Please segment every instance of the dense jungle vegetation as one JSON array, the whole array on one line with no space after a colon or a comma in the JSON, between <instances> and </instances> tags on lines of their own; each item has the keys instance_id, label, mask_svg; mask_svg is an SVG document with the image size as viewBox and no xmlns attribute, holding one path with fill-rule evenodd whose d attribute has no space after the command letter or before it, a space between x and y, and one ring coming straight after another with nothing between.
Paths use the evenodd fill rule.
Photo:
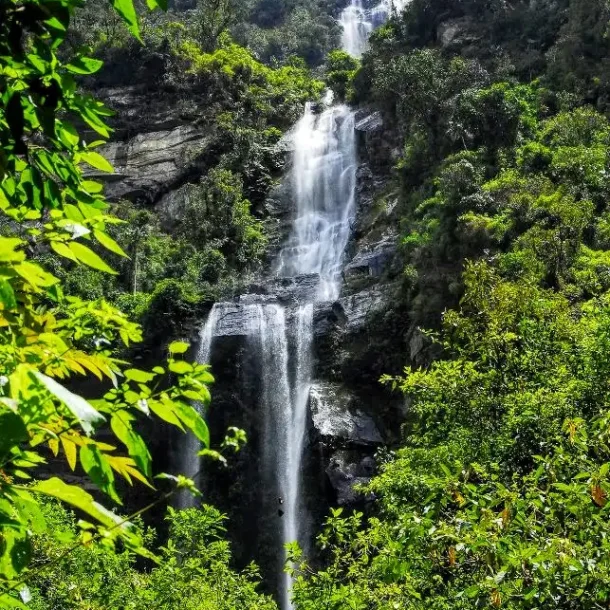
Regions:
<instances>
[{"instance_id":1,"label":"dense jungle vegetation","mask_svg":"<svg viewBox=\"0 0 610 610\"><path fill-rule=\"evenodd\" d=\"M277 142L301 112L303 101L320 97L326 82L352 103L381 110L385 123L383 137L393 150L384 197L396 199L401 222L402 296L411 324L426 328L432 358L425 368L412 368L405 349L405 373L381 380L403 394L409 408L400 445L379 453L380 471L364 492L372 499L367 514L334 511L318 537L319 561L310 566L296 545L291 548L298 610L362 610L475 608L604 609L610 600L609 508L610 239L609 120L610 4L605 0L416 0L375 33L361 66L336 50L340 36L334 19L344 3L327 0L199 0L198 4L165 8L160 0L139 3L62 0L1 0L0 5L0 399L0 607L45 610L121 608L202 609L275 608L274 601L259 593L257 569L232 570L223 516L210 507L167 513L167 537L146 527L139 512L126 519L104 507L121 503L116 477L156 487L161 503L177 488L196 490L191 479L156 473L138 428L143 419L154 418L193 432L207 448L207 426L189 401L208 402L211 372L182 358L189 346L177 341L168 347L168 361L147 371L129 364L135 342L181 333L181 323L262 267L272 237L262 204L286 162ZM162 58L163 84L183 96L191 89L205 91L207 103L200 118L214 136L213 155L182 216L169 228L144 201L106 203L101 182L84 175L83 164L102 172L112 169L95 147L110 136L108 111L89 94L122 62L132 66L154 56ZM35 480L37 469L53 470L60 455L71 469L81 468L100 494L56 477ZM204 454L221 461L244 439L233 429L221 447L203 449ZM80 398L68 382L87 375L107 380Z\"/></svg>"}]
</instances>

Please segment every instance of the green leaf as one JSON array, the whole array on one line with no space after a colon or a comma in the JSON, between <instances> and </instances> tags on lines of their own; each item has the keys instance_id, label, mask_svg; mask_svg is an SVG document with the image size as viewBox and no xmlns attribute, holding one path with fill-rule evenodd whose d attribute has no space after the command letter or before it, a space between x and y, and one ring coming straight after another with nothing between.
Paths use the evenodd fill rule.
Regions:
<instances>
[{"instance_id":1,"label":"green leaf","mask_svg":"<svg viewBox=\"0 0 610 610\"><path fill-rule=\"evenodd\" d=\"M164 11L167 11L168 7L168 1L166 0L147 0L147 5L151 11L157 9L155 8L159 8Z\"/></svg>"},{"instance_id":2,"label":"green leaf","mask_svg":"<svg viewBox=\"0 0 610 610\"><path fill-rule=\"evenodd\" d=\"M210 441L208 426L204 420L195 408L189 405L176 401L174 404L176 413L185 426L192 431L197 438L207 447L209 447Z\"/></svg>"},{"instance_id":3,"label":"green leaf","mask_svg":"<svg viewBox=\"0 0 610 610\"><path fill-rule=\"evenodd\" d=\"M95 73L103 66L103 61L96 59L82 56L74 59L71 63L66 65L66 69L71 72L79 74L87 75Z\"/></svg>"},{"instance_id":4,"label":"green leaf","mask_svg":"<svg viewBox=\"0 0 610 610\"><path fill-rule=\"evenodd\" d=\"M120 503L120 499L117 494L114 484L114 474L111 467L105 459L98 446L94 444L89 444L81 447L79 452L81 465L85 471L96 485L118 503Z\"/></svg>"},{"instance_id":5,"label":"green leaf","mask_svg":"<svg viewBox=\"0 0 610 610\"><path fill-rule=\"evenodd\" d=\"M184 361L171 361L168 366L169 370L177 374L182 375L187 373L192 372L193 368L192 365Z\"/></svg>"},{"instance_id":6,"label":"green leaf","mask_svg":"<svg viewBox=\"0 0 610 610\"><path fill-rule=\"evenodd\" d=\"M81 187L89 193L93 193L93 194L102 192L103 188L103 184L95 181L90 180L86 180L81 183ZM89 144L89 149L91 146Z\"/></svg>"},{"instance_id":7,"label":"green leaf","mask_svg":"<svg viewBox=\"0 0 610 610\"><path fill-rule=\"evenodd\" d=\"M136 11L134 7L133 0L111 0L112 5L128 26L128 28L133 35L139 40L141 40L139 30Z\"/></svg>"},{"instance_id":8,"label":"green leaf","mask_svg":"<svg viewBox=\"0 0 610 610\"><path fill-rule=\"evenodd\" d=\"M169 346L169 352L172 354L180 354L185 353L189 349L190 345L189 343L178 341L174 341Z\"/></svg>"},{"instance_id":9,"label":"green leaf","mask_svg":"<svg viewBox=\"0 0 610 610\"><path fill-rule=\"evenodd\" d=\"M78 242L73 241L69 243L69 247L80 262L94 269L105 272L110 274L117 275L117 272L112 269L103 259L89 248Z\"/></svg>"},{"instance_id":10,"label":"green leaf","mask_svg":"<svg viewBox=\"0 0 610 610\"><path fill-rule=\"evenodd\" d=\"M17 304L14 292L12 287L8 281L4 279L0 279L0 303L2 303L5 309L9 310L15 308Z\"/></svg>"},{"instance_id":11,"label":"green leaf","mask_svg":"<svg viewBox=\"0 0 610 610\"><path fill-rule=\"evenodd\" d=\"M65 243L57 241L51 241L50 244L52 249L59 255L75 262L79 262L77 258L70 248Z\"/></svg>"},{"instance_id":12,"label":"green leaf","mask_svg":"<svg viewBox=\"0 0 610 610\"><path fill-rule=\"evenodd\" d=\"M58 282L59 280L49 273L43 270L39 265L28 261L23 262L13 266L13 270L18 274L37 290L44 288L48 288Z\"/></svg>"},{"instance_id":13,"label":"green leaf","mask_svg":"<svg viewBox=\"0 0 610 610\"><path fill-rule=\"evenodd\" d=\"M173 403L168 398L164 401L149 401L148 404L151 411L161 419L184 430L184 429L178 417L177 417Z\"/></svg>"},{"instance_id":14,"label":"green leaf","mask_svg":"<svg viewBox=\"0 0 610 610\"><path fill-rule=\"evenodd\" d=\"M129 258L122 248L117 244L115 240L111 238L108 234L98 229L94 229L93 234L100 244L110 251L116 254L124 257Z\"/></svg>"},{"instance_id":15,"label":"green leaf","mask_svg":"<svg viewBox=\"0 0 610 610\"><path fill-rule=\"evenodd\" d=\"M110 163L100 154L94 151L89 150L87 151L83 151L79 153L80 159L88 164L93 167L101 171L108 173L113 173L114 169Z\"/></svg>"},{"instance_id":16,"label":"green leaf","mask_svg":"<svg viewBox=\"0 0 610 610\"><path fill-rule=\"evenodd\" d=\"M124 444L128 451L129 455L134 461L140 470L148 477L152 477L151 460L151 456L145 443L141 437L132 429L130 422L130 414L125 411L120 411L112 416L111 423L111 427L114 433L120 441Z\"/></svg>"},{"instance_id":17,"label":"green leaf","mask_svg":"<svg viewBox=\"0 0 610 610\"><path fill-rule=\"evenodd\" d=\"M25 243L22 239L16 238L0 237L0 262L20 262L25 260L25 252L16 249Z\"/></svg>"},{"instance_id":18,"label":"green leaf","mask_svg":"<svg viewBox=\"0 0 610 610\"><path fill-rule=\"evenodd\" d=\"M91 495L83 489L79 487L66 484L58 478L54 477L47 480L37 482L26 490L52 497L68 504L73 507L84 512L95 519L107 528L114 528L122 521L120 517L109 511L95 501ZM126 523L123 527L127 528L130 525Z\"/></svg>"},{"instance_id":19,"label":"green leaf","mask_svg":"<svg viewBox=\"0 0 610 610\"><path fill-rule=\"evenodd\" d=\"M4 455L13 447L25 441L29 438L26 426L22 419L15 413L8 411L0 413L0 455Z\"/></svg>"},{"instance_id":20,"label":"green leaf","mask_svg":"<svg viewBox=\"0 0 610 610\"><path fill-rule=\"evenodd\" d=\"M71 392L53 379L40 372L34 372L36 378L57 398L68 407L68 408L74 415L87 435L90 435L94 430L95 424L103 423L105 420L104 416L96 410L83 398Z\"/></svg>"},{"instance_id":21,"label":"green leaf","mask_svg":"<svg viewBox=\"0 0 610 610\"><path fill-rule=\"evenodd\" d=\"M71 149L78 145L80 139L77 131L74 126L70 123L64 121L57 123L57 132L58 136L63 143Z\"/></svg>"},{"instance_id":22,"label":"green leaf","mask_svg":"<svg viewBox=\"0 0 610 610\"><path fill-rule=\"evenodd\" d=\"M138 383L147 383L151 381L155 378L155 374L144 371L137 369L128 369L124 371L125 377L130 380L134 381Z\"/></svg>"},{"instance_id":23,"label":"green leaf","mask_svg":"<svg viewBox=\"0 0 610 610\"><path fill-rule=\"evenodd\" d=\"M480 590L479 586L475 584L467 588L464 592L468 598L472 598L476 597L479 593L479 589Z\"/></svg>"},{"instance_id":24,"label":"green leaf","mask_svg":"<svg viewBox=\"0 0 610 610\"><path fill-rule=\"evenodd\" d=\"M7 593L0 595L0 608L5 608L25 610L31 610L29 606L25 605L22 601L14 597Z\"/></svg>"}]
</instances>

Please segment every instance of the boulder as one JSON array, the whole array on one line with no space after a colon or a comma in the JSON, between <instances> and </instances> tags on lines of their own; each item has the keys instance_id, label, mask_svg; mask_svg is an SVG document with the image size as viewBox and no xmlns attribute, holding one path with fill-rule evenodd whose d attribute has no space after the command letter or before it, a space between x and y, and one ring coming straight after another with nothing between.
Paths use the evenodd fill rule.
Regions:
<instances>
[{"instance_id":1,"label":"boulder","mask_svg":"<svg viewBox=\"0 0 610 610\"><path fill-rule=\"evenodd\" d=\"M466 17L447 20L439 25L437 31L437 36L440 43L443 48L455 48L476 42L481 38L475 34L474 29L475 23L469 18Z\"/></svg>"},{"instance_id":2,"label":"boulder","mask_svg":"<svg viewBox=\"0 0 610 610\"><path fill-rule=\"evenodd\" d=\"M352 506L361 502L365 499L361 491L357 490L357 486L367 484L375 473L376 465L374 458L370 455L364 455L360 452L351 450L338 450L332 454L327 467L325 471L329 482L336 495L336 503L340 506Z\"/></svg>"},{"instance_id":3,"label":"boulder","mask_svg":"<svg viewBox=\"0 0 610 610\"><path fill-rule=\"evenodd\" d=\"M344 267L344 273L346 277L364 275L372 277L380 277L386 268L393 261L396 250L396 237L393 235L373 244L365 246L362 250L359 250L349 263Z\"/></svg>"},{"instance_id":4,"label":"boulder","mask_svg":"<svg viewBox=\"0 0 610 610\"><path fill-rule=\"evenodd\" d=\"M361 132L373 132L383 130L383 119L381 114L379 111L369 112L365 110L356 113L355 120L355 130Z\"/></svg>"},{"instance_id":5,"label":"boulder","mask_svg":"<svg viewBox=\"0 0 610 610\"><path fill-rule=\"evenodd\" d=\"M344 312L346 323L346 329L351 332L356 332L365 328L368 317L376 313L379 313L390 306L393 300L393 286L380 284L351 295L340 298L338 302Z\"/></svg>"}]
</instances>

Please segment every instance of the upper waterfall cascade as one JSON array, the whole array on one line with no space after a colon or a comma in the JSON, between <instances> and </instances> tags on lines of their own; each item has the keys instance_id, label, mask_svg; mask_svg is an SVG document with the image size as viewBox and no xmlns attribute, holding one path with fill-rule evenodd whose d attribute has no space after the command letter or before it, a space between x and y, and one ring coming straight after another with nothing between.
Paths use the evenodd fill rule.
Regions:
<instances>
[{"instance_id":1,"label":"upper waterfall cascade","mask_svg":"<svg viewBox=\"0 0 610 610\"><path fill-rule=\"evenodd\" d=\"M339 299L344 255L355 217L357 158L354 113L347 105L333 103L330 94L322 105L307 104L303 115L292 131L294 145L290 178L294 209L291 230L273 265L274 280L299 286L298 277L317 278L315 291L294 291L290 299L280 299L271 295L249 294L214 305L200 333L199 362L210 363L214 354L215 341L223 337L247 337L247 350L255 355L259 386L257 404L246 406L256 408L261 421L258 443L260 485L280 503L281 509L266 515L267 522L277 518L277 539L284 544L297 540L306 545L308 538L306 513L301 495L302 464L307 428L308 404L313 371L313 315L315 302ZM353 0L341 15L344 49L356 57L364 53L369 33L387 18L393 7L402 8L406 0L384 0L374 8L366 8L362 0ZM278 547L279 595L282 610L293 609L290 597L291 579L283 570L286 554ZM183 447L183 471L190 474L198 470L197 443ZM183 497L181 504L188 507L189 501Z\"/></svg>"},{"instance_id":2,"label":"upper waterfall cascade","mask_svg":"<svg viewBox=\"0 0 610 610\"><path fill-rule=\"evenodd\" d=\"M385 22L394 10L399 13L406 5L408 0L384 0L369 8L365 0L351 0L351 4L342 11L339 21L343 31L342 40L343 49L351 55L358 58L362 56L366 49L371 32Z\"/></svg>"}]
</instances>

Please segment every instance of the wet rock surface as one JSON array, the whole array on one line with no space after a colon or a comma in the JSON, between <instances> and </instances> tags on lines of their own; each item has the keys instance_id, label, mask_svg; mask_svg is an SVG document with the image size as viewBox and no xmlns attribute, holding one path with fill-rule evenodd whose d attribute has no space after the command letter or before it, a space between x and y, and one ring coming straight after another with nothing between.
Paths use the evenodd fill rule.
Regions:
<instances>
[{"instance_id":1,"label":"wet rock surface","mask_svg":"<svg viewBox=\"0 0 610 610\"><path fill-rule=\"evenodd\" d=\"M358 252L344 268L344 275L348 277L356 275L365 275L373 277L380 277L392 262L396 253L396 241L395 236L387 236L382 240L364 248Z\"/></svg>"},{"instance_id":2,"label":"wet rock surface","mask_svg":"<svg viewBox=\"0 0 610 610\"><path fill-rule=\"evenodd\" d=\"M345 450L338 450L332 454L325 472L336 495L336 501L339 506L352 507L367 499L363 493L358 487L367 484L375 473L376 469L376 463L374 457L370 455L363 455L361 451Z\"/></svg>"},{"instance_id":3,"label":"wet rock surface","mask_svg":"<svg viewBox=\"0 0 610 610\"><path fill-rule=\"evenodd\" d=\"M363 412L357 397L339 384L328 382L315 382L310 389L310 408L312 424L316 434L323 438L329 438L334 442L359 445L373 445L382 443L383 439L372 417Z\"/></svg>"}]
</instances>

